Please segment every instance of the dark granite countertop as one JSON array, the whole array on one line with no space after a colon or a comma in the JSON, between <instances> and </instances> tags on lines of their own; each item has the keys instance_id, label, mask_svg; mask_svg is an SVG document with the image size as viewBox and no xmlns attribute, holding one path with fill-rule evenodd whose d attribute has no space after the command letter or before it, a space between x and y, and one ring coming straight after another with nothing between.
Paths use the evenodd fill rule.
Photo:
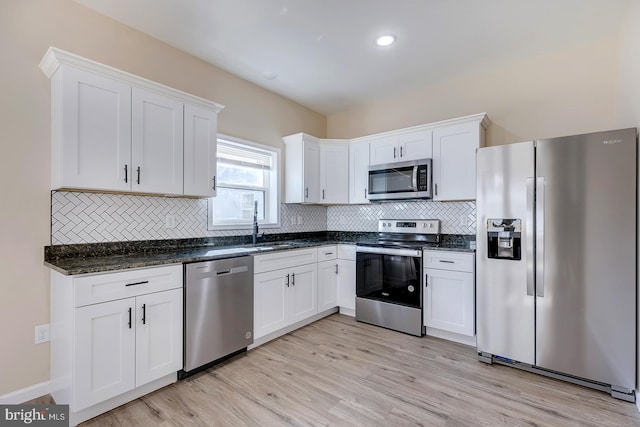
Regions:
<instances>
[{"instance_id":1,"label":"dark granite countertop","mask_svg":"<svg viewBox=\"0 0 640 427\"><path fill-rule=\"evenodd\" d=\"M354 244L359 241L372 239L377 233L319 232L314 233L300 233L281 235L265 235L260 243L256 246L246 243L250 236L240 236L233 238L209 238L105 243L49 246L45 247L45 265L65 275L76 275L181 263L187 263L250 255L262 254L271 252L335 244ZM441 243L436 245L425 245L424 249L473 252L468 243L474 236L444 235Z\"/></svg>"}]
</instances>

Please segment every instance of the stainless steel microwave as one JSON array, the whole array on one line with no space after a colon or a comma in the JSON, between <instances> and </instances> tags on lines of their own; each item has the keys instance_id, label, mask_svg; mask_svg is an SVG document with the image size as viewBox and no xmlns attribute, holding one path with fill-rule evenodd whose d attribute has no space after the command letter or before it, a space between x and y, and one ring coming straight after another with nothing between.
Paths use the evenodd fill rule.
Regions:
<instances>
[{"instance_id":1,"label":"stainless steel microwave","mask_svg":"<svg viewBox=\"0 0 640 427\"><path fill-rule=\"evenodd\" d=\"M418 160L379 165L369 166L368 179L368 199L372 201L383 200L416 199L430 199L432 196L432 159Z\"/></svg>"}]
</instances>

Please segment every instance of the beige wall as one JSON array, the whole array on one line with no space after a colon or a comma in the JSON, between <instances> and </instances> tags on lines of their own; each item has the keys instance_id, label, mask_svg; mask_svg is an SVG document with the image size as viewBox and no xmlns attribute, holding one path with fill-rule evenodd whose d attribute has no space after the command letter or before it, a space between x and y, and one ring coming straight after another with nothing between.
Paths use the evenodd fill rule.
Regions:
<instances>
[{"instance_id":1,"label":"beige wall","mask_svg":"<svg viewBox=\"0 0 640 427\"><path fill-rule=\"evenodd\" d=\"M531 56L509 62L482 64L434 84L427 83L419 90L348 111L328 116L328 138L348 138L482 112L487 112L492 123L487 132L487 145L493 145L614 128L623 125L617 112L618 37L614 34L610 37L556 52Z\"/></svg>"},{"instance_id":2,"label":"beige wall","mask_svg":"<svg viewBox=\"0 0 640 427\"><path fill-rule=\"evenodd\" d=\"M636 126L640 126L640 24L640 3L634 3L628 15L626 24L621 34L621 45L620 54L621 58L619 95L620 109L625 121L633 122ZM640 326L638 331L637 367L640 367ZM640 369L638 369L638 376L636 386L640 392ZM640 269L640 253L638 253L638 266ZM640 307L640 293L638 293L638 307ZM638 215L638 223L640 223L640 209ZM640 311L639 313L638 324L640 325ZM637 403L640 409L640 398ZM640 186L640 175L638 185ZM639 234L640 239L640 230L638 230Z\"/></svg>"},{"instance_id":3,"label":"beige wall","mask_svg":"<svg viewBox=\"0 0 640 427\"><path fill-rule=\"evenodd\" d=\"M50 83L37 66L47 48L51 45L226 105L219 117L219 130L226 134L281 147L281 136L302 131L321 137L325 135L327 121L325 117L205 63L189 55L93 12L69 0L3 0L0 4L0 51L3 57L0 73L0 98L2 153L0 160L0 180L3 184L0 204L0 395L49 380L48 344L34 346L34 326L49 322L48 269L43 266L43 246L49 244L50 224L50 195L49 190L50 162Z\"/></svg>"}]
</instances>

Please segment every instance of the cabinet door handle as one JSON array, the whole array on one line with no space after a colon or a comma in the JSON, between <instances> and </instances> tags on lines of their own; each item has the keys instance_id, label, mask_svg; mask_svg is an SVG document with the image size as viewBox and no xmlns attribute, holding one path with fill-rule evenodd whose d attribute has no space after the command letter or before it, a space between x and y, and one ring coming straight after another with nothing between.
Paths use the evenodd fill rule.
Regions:
<instances>
[{"instance_id":1,"label":"cabinet door handle","mask_svg":"<svg viewBox=\"0 0 640 427\"><path fill-rule=\"evenodd\" d=\"M324 201L325 198L325 189L323 189L322 192L322 197Z\"/></svg>"},{"instance_id":2,"label":"cabinet door handle","mask_svg":"<svg viewBox=\"0 0 640 427\"><path fill-rule=\"evenodd\" d=\"M308 188L309 187L305 188L305 198L308 198Z\"/></svg>"},{"instance_id":3,"label":"cabinet door handle","mask_svg":"<svg viewBox=\"0 0 640 427\"><path fill-rule=\"evenodd\" d=\"M338 264L335 264L335 274L338 274Z\"/></svg>"},{"instance_id":4,"label":"cabinet door handle","mask_svg":"<svg viewBox=\"0 0 640 427\"><path fill-rule=\"evenodd\" d=\"M428 276L429 275L425 274L425 288L428 287Z\"/></svg>"},{"instance_id":5,"label":"cabinet door handle","mask_svg":"<svg viewBox=\"0 0 640 427\"><path fill-rule=\"evenodd\" d=\"M439 194L438 193L438 184L436 183L434 184L435 188L435 195Z\"/></svg>"},{"instance_id":6,"label":"cabinet door handle","mask_svg":"<svg viewBox=\"0 0 640 427\"><path fill-rule=\"evenodd\" d=\"M215 175L212 179L212 187L213 191L216 191L216 177Z\"/></svg>"},{"instance_id":7,"label":"cabinet door handle","mask_svg":"<svg viewBox=\"0 0 640 427\"><path fill-rule=\"evenodd\" d=\"M290 274L287 274L286 277L287 278L286 285L288 288L290 285Z\"/></svg>"},{"instance_id":8,"label":"cabinet door handle","mask_svg":"<svg viewBox=\"0 0 640 427\"><path fill-rule=\"evenodd\" d=\"M394 148L394 155L393 156L395 160L396 157L396 150L397 150L395 146Z\"/></svg>"},{"instance_id":9,"label":"cabinet door handle","mask_svg":"<svg viewBox=\"0 0 640 427\"><path fill-rule=\"evenodd\" d=\"M150 282L147 280L145 281L143 281L131 283L125 285L126 287L139 285L144 284L146 284Z\"/></svg>"},{"instance_id":10,"label":"cabinet door handle","mask_svg":"<svg viewBox=\"0 0 640 427\"><path fill-rule=\"evenodd\" d=\"M141 167L137 167L137 183L139 186L140 182L140 177L141 171Z\"/></svg>"},{"instance_id":11,"label":"cabinet door handle","mask_svg":"<svg viewBox=\"0 0 640 427\"><path fill-rule=\"evenodd\" d=\"M292 273L292 286L295 286L295 273Z\"/></svg>"},{"instance_id":12,"label":"cabinet door handle","mask_svg":"<svg viewBox=\"0 0 640 427\"><path fill-rule=\"evenodd\" d=\"M146 324L146 304L143 304L142 307L142 323L143 325Z\"/></svg>"},{"instance_id":13,"label":"cabinet door handle","mask_svg":"<svg viewBox=\"0 0 640 427\"><path fill-rule=\"evenodd\" d=\"M130 306L128 309L128 326L130 330L132 327L132 309Z\"/></svg>"},{"instance_id":14,"label":"cabinet door handle","mask_svg":"<svg viewBox=\"0 0 640 427\"><path fill-rule=\"evenodd\" d=\"M128 166L129 165L125 164L124 169L125 173L124 182L127 183L128 183Z\"/></svg>"},{"instance_id":15,"label":"cabinet door handle","mask_svg":"<svg viewBox=\"0 0 640 427\"><path fill-rule=\"evenodd\" d=\"M366 200L367 196L367 188L364 188L364 197Z\"/></svg>"},{"instance_id":16,"label":"cabinet door handle","mask_svg":"<svg viewBox=\"0 0 640 427\"><path fill-rule=\"evenodd\" d=\"M400 150L400 157L403 157L403 148L401 145Z\"/></svg>"}]
</instances>

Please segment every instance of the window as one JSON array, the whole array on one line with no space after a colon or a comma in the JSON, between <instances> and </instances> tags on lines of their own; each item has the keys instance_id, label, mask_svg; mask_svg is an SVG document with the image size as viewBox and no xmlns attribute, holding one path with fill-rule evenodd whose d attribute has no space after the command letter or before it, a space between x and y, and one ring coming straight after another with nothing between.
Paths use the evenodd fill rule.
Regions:
<instances>
[{"instance_id":1,"label":"window","mask_svg":"<svg viewBox=\"0 0 640 427\"><path fill-rule=\"evenodd\" d=\"M252 225L255 205L257 201L258 221L261 226L279 227L279 197L278 192L279 158L280 150L238 139L219 135L217 147L217 194L215 198L211 198L209 204L209 229L244 228Z\"/></svg>"}]
</instances>

